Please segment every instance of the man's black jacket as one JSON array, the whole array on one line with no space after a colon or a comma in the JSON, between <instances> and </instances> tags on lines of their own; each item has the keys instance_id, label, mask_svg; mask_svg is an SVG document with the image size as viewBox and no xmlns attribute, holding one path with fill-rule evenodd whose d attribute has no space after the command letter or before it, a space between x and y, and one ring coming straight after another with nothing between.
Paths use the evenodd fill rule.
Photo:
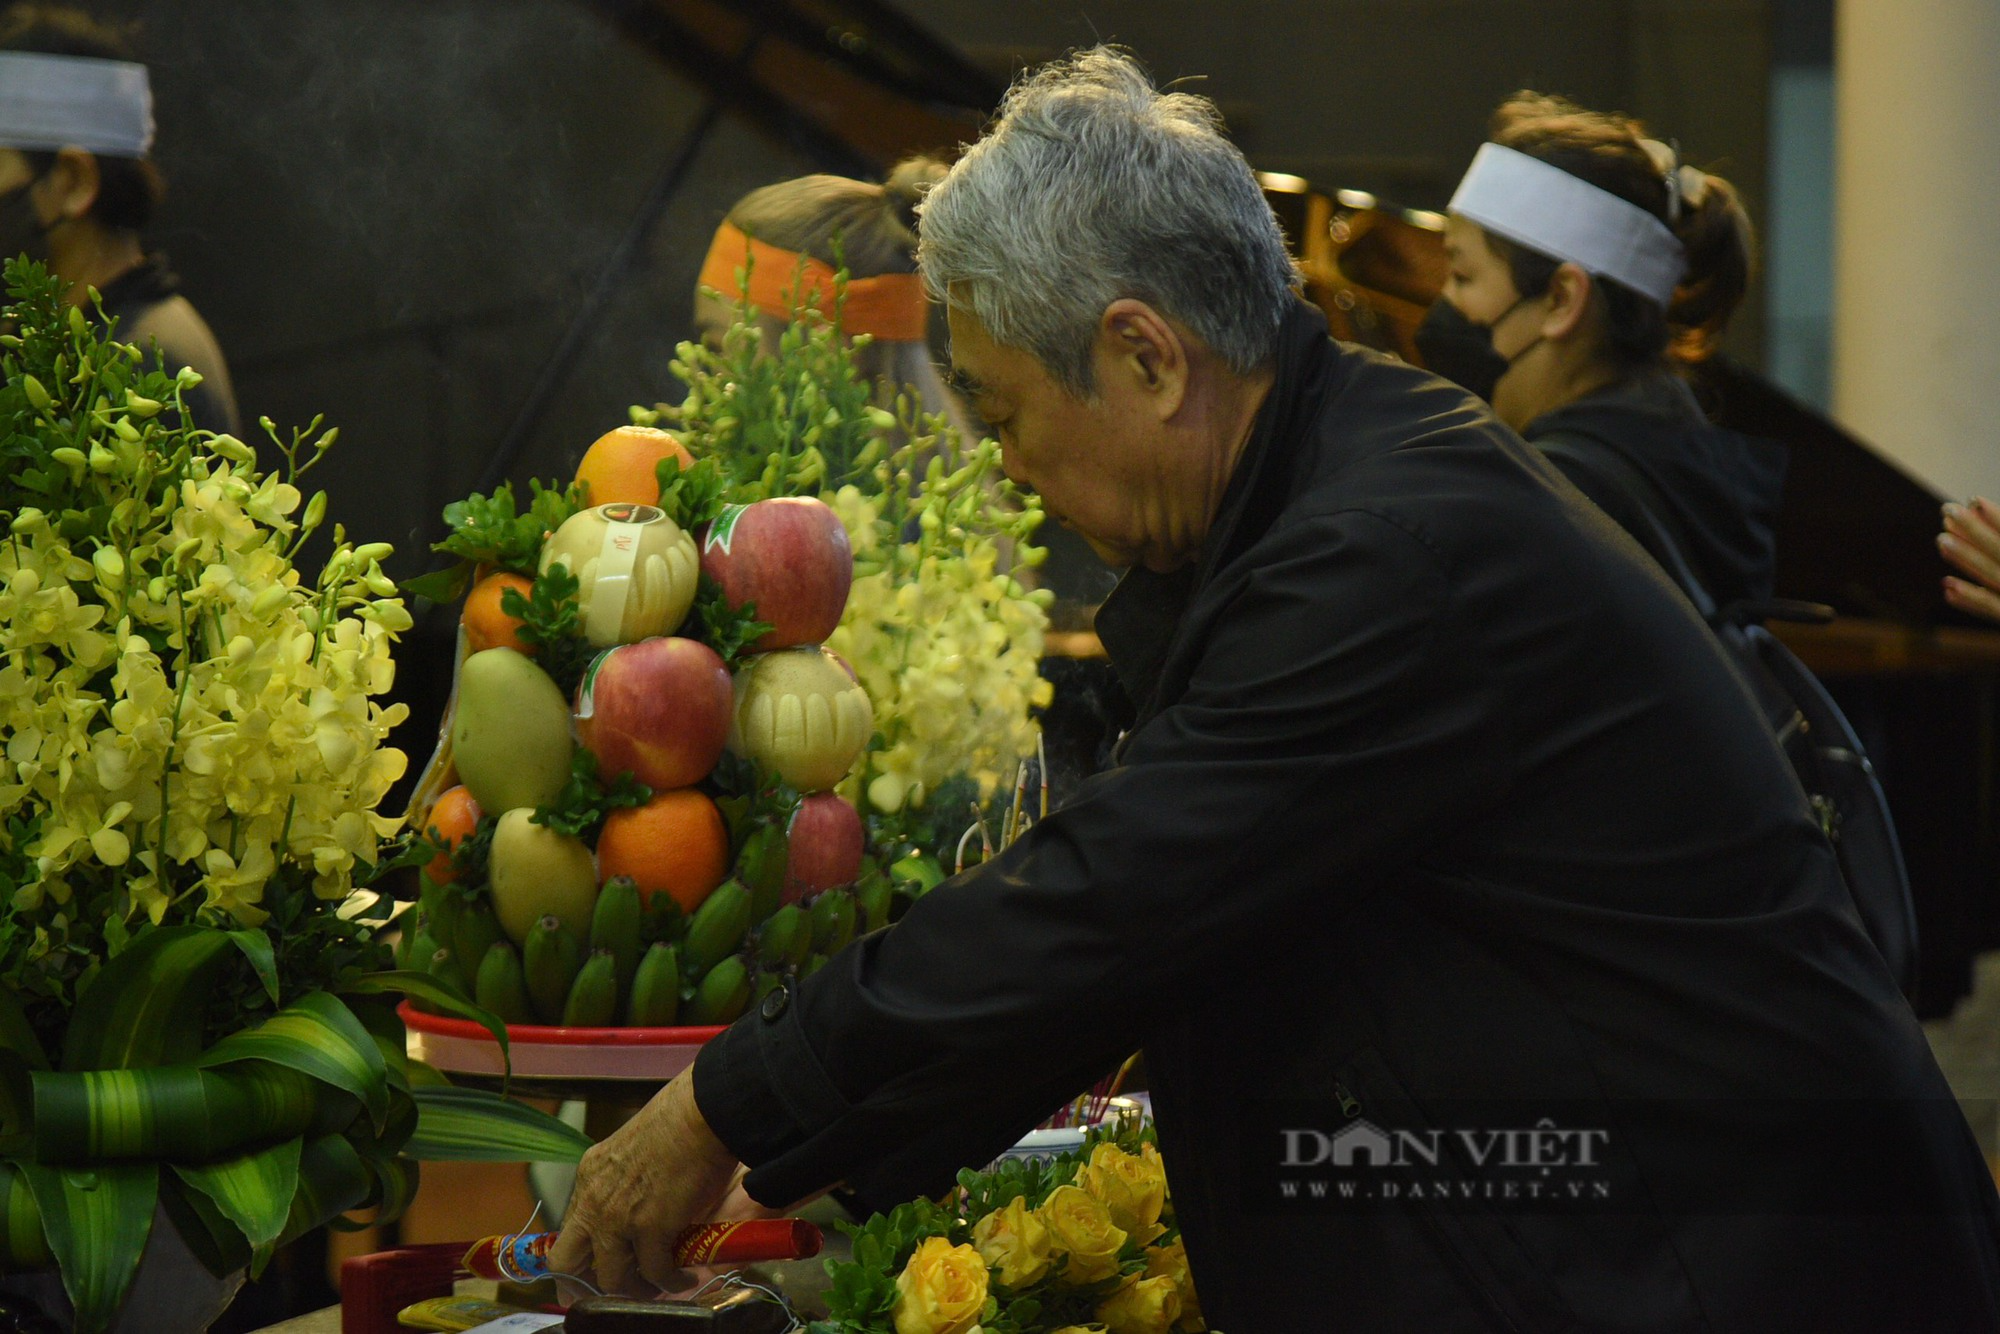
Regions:
<instances>
[{"instance_id":1,"label":"man's black jacket","mask_svg":"<svg viewBox=\"0 0 2000 1334\"><path fill-rule=\"evenodd\" d=\"M1302 306L1286 319L1276 379L1198 565L1180 577L1128 576L1098 626L1141 710L1121 761L1001 857L954 880L708 1045L695 1066L696 1100L763 1200L785 1201L843 1179L877 1205L940 1190L1143 1045L1176 1207L1210 1326L1228 1331L2000 1328L1993 1185L1911 1015L1866 939L1784 760L1698 618L1627 537L1471 399L1423 373L1329 341L1318 315ZM1350 1172L1370 1201L1311 1200L1327 1164L1287 1170L1285 1156L1352 1128L1445 1148L1391 1204L1367 1160ZM1590 1168L1524 1176L1585 1189L1580 1205L1485 1198L1507 1173L1468 1148L1540 1122L1596 1135Z\"/></svg>"}]
</instances>

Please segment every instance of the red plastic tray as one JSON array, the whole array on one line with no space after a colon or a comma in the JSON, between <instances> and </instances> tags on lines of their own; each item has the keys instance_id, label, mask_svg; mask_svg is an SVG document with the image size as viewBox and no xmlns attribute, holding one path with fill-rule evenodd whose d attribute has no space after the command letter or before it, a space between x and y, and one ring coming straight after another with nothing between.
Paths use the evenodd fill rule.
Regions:
<instances>
[{"instance_id":1,"label":"red plastic tray","mask_svg":"<svg viewBox=\"0 0 2000 1334\"><path fill-rule=\"evenodd\" d=\"M662 1083L672 1079L692 1064L701 1046L722 1031L722 1026L634 1028L509 1025L508 1032L512 1074L523 1079L602 1080ZM424 1013L405 1000L397 1009L409 1034L410 1055L446 1072L499 1078L504 1071L499 1045L485 1027L470 1020Z\"/></svg>"}]
</instances>

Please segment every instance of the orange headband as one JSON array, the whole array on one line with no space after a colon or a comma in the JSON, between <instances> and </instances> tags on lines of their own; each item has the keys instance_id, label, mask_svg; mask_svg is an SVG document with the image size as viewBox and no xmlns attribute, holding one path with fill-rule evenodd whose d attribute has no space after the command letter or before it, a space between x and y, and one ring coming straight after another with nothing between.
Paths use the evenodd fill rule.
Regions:
<instances>
[{"instance_id":1,"label":"orange headband","mask_svg":"<svg viewBox=\"0 0 2000 1334\"><path fill-rule=\"evenodd\" d=\"M731 302L743 294L739 270L749 267L748 301L756 310L790 321L797 310L813 304L831 319L835 300L835 269L822 261L757 240L726 221L717 229L698 281ZM839 322L843 333L866 334L882 340L914 342L926 339L929 308L922 281L917 274L887 274L846 280Z\"/></svg>"}]
</instances>

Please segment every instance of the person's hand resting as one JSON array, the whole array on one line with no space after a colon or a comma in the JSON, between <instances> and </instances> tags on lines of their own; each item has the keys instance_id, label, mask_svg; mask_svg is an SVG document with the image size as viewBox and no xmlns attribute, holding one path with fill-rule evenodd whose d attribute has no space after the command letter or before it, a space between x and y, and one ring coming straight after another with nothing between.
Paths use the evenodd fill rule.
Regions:
<instances>
[{"instance_id":1,"label":"person's hand resting","mask_svg":"<svg viewBox=\"0 0 2000 1334\"><path fill-rule=\"evenodd\" d=\"M1944 527L1937 540L1943 558L1970 579L1947 576L1944 581L1946 599L1955 608L2000 622L2000 507L1982 498L1975 498L1967 505L1952 503L1944 505Z\"/></svg>"},{"instance_id":2,"label":"person's hand resting","mask_svg":"<svg viewBox=\"0 0 2000 1334\"><path fill-rule=\"evenodd\" d=\"M686 1227L720 1218L752 1216L742 1211L758 1207L741 1193L739 1163L705 1123L693 1097L691 1073L683 1073L653 1098L637 1116L587 1152L581 1160L560 1236L549 1257L553 1272L585 1278L606 1293L648 1298L690 1286L690 1276L673 1262L673 1242Z\"/></svg>"}]
</instances>

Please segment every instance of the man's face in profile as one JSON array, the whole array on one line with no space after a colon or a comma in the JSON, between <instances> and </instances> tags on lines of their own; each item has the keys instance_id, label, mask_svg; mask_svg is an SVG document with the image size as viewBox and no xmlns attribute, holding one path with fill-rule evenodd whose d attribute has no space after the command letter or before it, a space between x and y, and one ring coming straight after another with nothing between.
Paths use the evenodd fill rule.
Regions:
<instances>
[{"instance_id":1,"label":"man's face in profile","mask_svg":"<svg viewBox=\"0 0 2000 1334\"><path fill-rule=\"evenodd\" d=\"M947 310L951 336L952 384L992 428L1002 448L1004 469L1011 480L1038 493L1049 516L1080 534L1105 563L1121 567L1165 561L1163 554L1153 552L1146 516L1146 497L1155 493L1164 456L1157 418L1133 401L1118 358L1098 349L1094 395L1084 399L1071 394L1030 352L994 343L975 314L953 303Z\"/></svg>"}]
</instances>

